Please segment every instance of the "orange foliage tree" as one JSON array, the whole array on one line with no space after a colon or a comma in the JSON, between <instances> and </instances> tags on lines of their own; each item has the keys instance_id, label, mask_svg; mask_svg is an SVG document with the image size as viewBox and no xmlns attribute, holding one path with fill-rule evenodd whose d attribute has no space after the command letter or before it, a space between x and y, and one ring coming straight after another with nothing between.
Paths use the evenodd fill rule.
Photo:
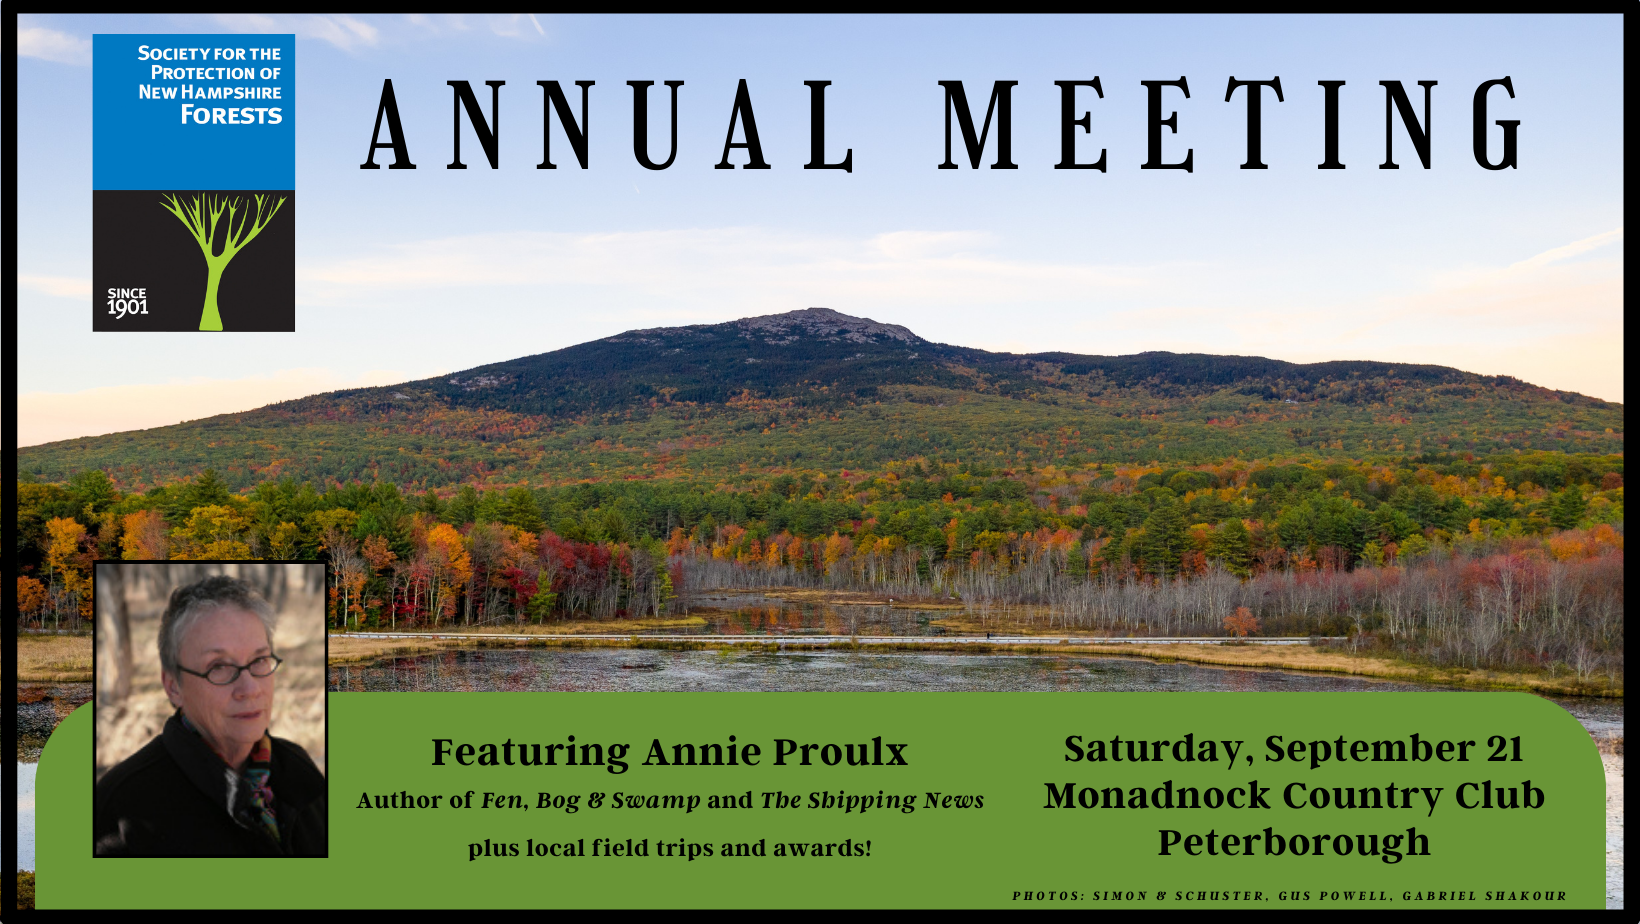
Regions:
<instances>
[{"instance_id":1,"label":"orange foliage tree","mask_svg":"<svg viewBox=\"0 0 1640 924\"><path fill-rule=\"evenodd\" d=\"M440 522L428 529L426 540L426 554L430 577L430 609L435 627L441 617L454 615L458 588L464 587L472 577L472 564L462 535L453 526Z\"/></svg>"},{"instance_id":2,"label":"orange foliage tree","mask_svg":"<svg viewBox=\"0 0 1640 924\"><path fill-rule=\"evenodd\" d=\"M123 531L121 537L122 558L128 560L164 560L169 558L169 539L167 526L163 515L159 510L149 509L128 514L123 517Z\"/></svg>"},{"instance_id":3,"label":"orange foliage tree","mask_svg":"<svg viewBox=\"0 0 1640 924\"><path fill-rule=\"evenodd\" d=\"M60 582L68 604L80 618L90 617L92 600L87 557L83 553L86 536L86 528L71 518L54 518L46 523L47 540L46 561L48 581Z\"/></svg>"},{"instance_id":4,"label":"orange foliage tree","mask_svg":"<svg viewBox=\"0 0 1640 924\"><path fill-rule=\"evenodd\" d=\"M1260 621L1247 606L1237 608L1234 614L1224 619L1224 628L1239 638L1243 638L1260 630Z\"/></svg>"},{"instance_id":5,"label":"orange foliage tree","mask_svg":"<svg viewBox=\"0 0 1640 924\"><path fill-rule=\"evenodd\" d=\"M46 587L36 579L26 576L17 576L17 606L20 615L26 619L30 619L37 616L45 607L47 599Z\"/></svg>"}]
</instances>

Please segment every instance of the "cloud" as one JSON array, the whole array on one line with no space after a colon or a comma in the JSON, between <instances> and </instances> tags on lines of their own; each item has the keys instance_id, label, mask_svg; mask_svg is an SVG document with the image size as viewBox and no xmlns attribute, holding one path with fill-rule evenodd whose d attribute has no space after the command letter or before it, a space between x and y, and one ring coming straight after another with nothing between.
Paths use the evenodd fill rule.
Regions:
<instances>
[{"instance_id":1,"label":"cloud","mask_svg":"<svg viewBox=\"0 0 1640 924\"><path fill-rule=\"evenodd\" d=\"M1624 229L1620 227L1613 230L1585 238L1560 247L1550 249L1518 263L1511 265L1510 270L1521 270L1532 269L1565 260L1591 251L1608 244L1622 242Z\"/></svg>"},{"instance_id":2,"label":"cloud","mask_svg":"<svg viewBox=\"0 0 1640 924\"><path fill-rule=\"evenodd\" d=\"M40 275L18 275L18 283L21 287L50 296L90 301L92 294L92 284L90 279L79 277L47 276Z\"/></svg>"},{"instance_id":3,"label":"cloud","mask_svg":"<svg viewBox=\"0 0 1640 924\"><path fill-rule=\"evenodd\" d=\"M534 14L499 14L468 17L460 14L448 14L432 15L416 13L392 18L381 17L373 20L377 34L373 40L385 43L400 40L414 41L474 31L475 27L501 38L535 41L535 36L546 37L547 32Z\"/></svg>"},{"instance_id":4,"label":"cloud","mask_svg":"<svg viewBox=\"0 0 1640 924\"><path fill-rule=\"evenodd\" d=\"M521 13L507 16L493 16L488 19L491 32L498 36L512 38L522 37L524 33L522 28L525 18ZM534 27L539 30L538 22Z\"/></svg>"},{"instance_id":5,"label":"cloud","mask_svg":"<svg viewBox=\"0 0 1640 924\"><path fill-rule=\"evenodd\" d=\"M91 62L91 40L43 27L19 28L17 35L17 52L19 56L36 58L70 65L89 66Z\"/></svg>"},{"instance_id":6,"label":"cloud","mask_svg":"<svg viewBox=\"0 0 1640 924\"><path fill-rule=\"evenodd\" d=\"M269 375L232 379L189 378L161 384L140 384L97 388L71 393L25 392L18 396L18 446L29 446L54 441L175 424L182 421L254 409L271 403L339 389L391 384L412 379L411 375L389 370L374 370L349 377L328 369L299 368L282 370Z\"/></svg>"},{"instance_id":7,"label":"cloud","mask_svg":"<svg viewBox=\"0 0 1640 924\"><path fill-rule=\"evenodd\" d=\"M410 14L405 18L412 25L436 35L448 30L462 32L470 29L463 16L459 14L447 14L436 16L431 16L424 14Z\"/></svg>"},{"instance_id":8,"label":"cloud","mask_svg":"<svg viewBox=\"0 0 1640 924\"><path fill-rule=\"evenodd\" d=\"M1012 300L1057 300L1085 298L1093 291L1140 287L1160 271L1148 268L1118 268L1008 260L976 252L988 238L972 232L896 232L862 240L740 227L584 234L544 232L510 232L419 241L383 248L370 255L303 267L299 272L300 297L333 304L353 304L389 293L444 288L604 286L734 310L754 310L772 303L823 304L825 299L849 303L890 301L973 305Z\"/></svg>"},{"instance_id":9,"label":"cloud","mask_svg":"<svg viewBox=\"0 0 1640 924\"><path fill-rule=\"evenodd\" d=\"M380 39L380 32L376 26L347 15L271 16L256 14L218 14L212 17L220 26L237 32L258 34L277 33L291 33L300 38L324 41L344 51L351 51L361 46L368 47L377 45Z\"/></svg>"},{"instance_id":10,"label":"cloud","mask_svg":"<svg viewBox=\"0 0 1640 924\"><path fill-rule=\"evenodd\" d=\"M1465 326L1470 337L1485 340L1509 331L1542 326L1561 330L1622 320L1622 253L1571 263L1572 259L1622 240L1622 227L1562 245L1506 266L1482 267L1469 266L1430 274L1419 288L1382 295L1360 304L1356 317L1370 319L1366 324L1346 325L1345 336L1357 336L1376 329L1415 322L1420 325L1452 324Z\"/></svg>"},{"instance_id":11,"label":"cloud","mask_svg":"<svg viewBox=\"0 0 1640 924\"><path fill-rule=\"evenodd\" d=\"M1102 312L1097 321L1108 353L1150 349L1264 355L1296 362L1355 359L1438 364L1483 374L1506 374L1537 384L1620 402L1624 400L1624 269L1621 252L1602 252L1602 248L1622 242L1622 227L1549 249L1511 264L1443 268L1407 283L1381 289L1320 288L1292 290L1280 296L1249 300L1246 294L1259 292L1258 278L1221 285L1226 294L1213 293L1194 273L1184 272L1167 287L1167 307L1119 308Z\"/></svg>"},{"instance_id":12,"label":"cloud","mask_svg":"<svg viewBox=\"0 0 1640 924\"><path fill-rule=\"evenodd\" d=\"M585 234L520 231L409 242L298 268L299 301L356 310L379 304L444 306L485 300L495 312L516 304L520 320L539 318L542 295L595 306L608 334L627 327L723 320L817 305L906 325L930 339L1016 352L1056 350L1108 354L1155 350L1262 355L1302 362L1339 359L1437 363L1622 401L1622 259L1602 248L1621 241L1621 229L1593 235L1511 264L1444 269L1415 280L1365 288L1337 286L1329 277L1296 282L1280 268L1186 261L1148 265L1107 265L1020 259L1004 254L995 237L974 231L901 230L864 237L806 234L750 226ZM565 319L557 327L599 337L591 325Z\"/></svg>"},{"instance_id":13,"label":"cloud","mask_svg":"<svg viewBox=\"0 0 1640 924\"><path fill-rule=\"evenodd\" d=\"M996 243L994 236L986 233L966 231L946 232L899 231L880 234L871 239L870 245L886 257L897 260L905 260L975 252L987 245Z\"/></svg>"},{"instance_id":14,"label":"cloud","mask_svg":"<svg viewBox=\"0 0 1640 924\"><path fill-rule=\"evenodd\" d=\"M1621 252L1573 260L1623 240L1622 227L1559 246L1506 266L1466 267L1431 274L1420 284L1397 291L1362 294L1331 307L1327 314L1341 320L1333 325L1319 324L1302 335L1267 326L1261 337L1294 343L1305 339L1304 351L1314 358L1378 358L1449 365L1484 374L1506 374L1537 384L1623 402L1624 269Z\"/></svg>"}]
</instances>

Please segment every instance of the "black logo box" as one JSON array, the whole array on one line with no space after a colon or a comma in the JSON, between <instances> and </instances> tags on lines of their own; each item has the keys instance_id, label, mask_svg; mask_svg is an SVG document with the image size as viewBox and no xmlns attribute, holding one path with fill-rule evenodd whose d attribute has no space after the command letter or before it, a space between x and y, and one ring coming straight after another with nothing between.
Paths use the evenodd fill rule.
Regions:
<instances>
[{"instance_id":1,"label":"black logo box","mask_svg":"<svg viewBox=\"0 0 1640 924\"><path fill-rule=\"evenodd\" d=\"M264 200L263 215L281 198L285 200L259 234L241 249L222 272L217 299L223 331L291 332L295 330L294 289L295 194L289 190L93 190L93 286L92 315L94 331L199 331L209 273L202 249L187 226L167 206L171 196L186 207L197 197L236 198L240 216L255 209L255 195L273 198ZM110 289L146 289L146 312L110 313ZM212 252L221 254L227 232L227 212L217 221Z\"/></svg>"}]
</instances>

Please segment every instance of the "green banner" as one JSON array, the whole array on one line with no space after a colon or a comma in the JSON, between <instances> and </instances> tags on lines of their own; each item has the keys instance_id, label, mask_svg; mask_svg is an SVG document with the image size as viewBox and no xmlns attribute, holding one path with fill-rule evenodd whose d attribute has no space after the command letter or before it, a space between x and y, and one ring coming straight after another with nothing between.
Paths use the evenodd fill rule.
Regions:
<instances>
[{"instance_id":1,"label":"green banner","mask_svg":"<svg viewBox=\"0 0 1640 924\"><path fill-rule=\"evenodd\" d=\"M330 854L327 860L92 859L92 718L86 706L64 721L45 748L38 778L38 907L394 908L651 907L1508 907L1602 907L1604 778L1597 750L1578 721L1550 701L1516 693L448 693L329 694Z\"/></svg>"}]
</instances>

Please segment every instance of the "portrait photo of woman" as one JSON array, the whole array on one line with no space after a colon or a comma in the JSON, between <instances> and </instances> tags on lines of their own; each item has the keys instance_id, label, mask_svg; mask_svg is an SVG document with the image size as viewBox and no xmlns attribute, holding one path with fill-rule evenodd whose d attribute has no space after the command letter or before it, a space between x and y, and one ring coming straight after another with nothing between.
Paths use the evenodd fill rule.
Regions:
<instances>
[{"instance_id":1,"label":"portrait photo of woman","mask_svg":"<svg viewBox=\"0 0 1640 924\"><path fill-rule=\"evenodd\" d=\"M180 565L159 563L98 564L96 596L99 632L98 669L98 775L94 795L94 856L99 857L327 857L327 784L323 769L323 689L283 689L293 678L306 688L316 654L322 679L324 565L216 564ZM161 600L156 619L136 616L146 600ZM281 734L284 720L319 754ZM154 646L146 652L133 650L148 629ZM295 693L315 702L302 703L285 703ZM147 671L136 663L149 657L155 662ZM286 624L312 620L313 628Z\"/></svg>"}]
</instances>

